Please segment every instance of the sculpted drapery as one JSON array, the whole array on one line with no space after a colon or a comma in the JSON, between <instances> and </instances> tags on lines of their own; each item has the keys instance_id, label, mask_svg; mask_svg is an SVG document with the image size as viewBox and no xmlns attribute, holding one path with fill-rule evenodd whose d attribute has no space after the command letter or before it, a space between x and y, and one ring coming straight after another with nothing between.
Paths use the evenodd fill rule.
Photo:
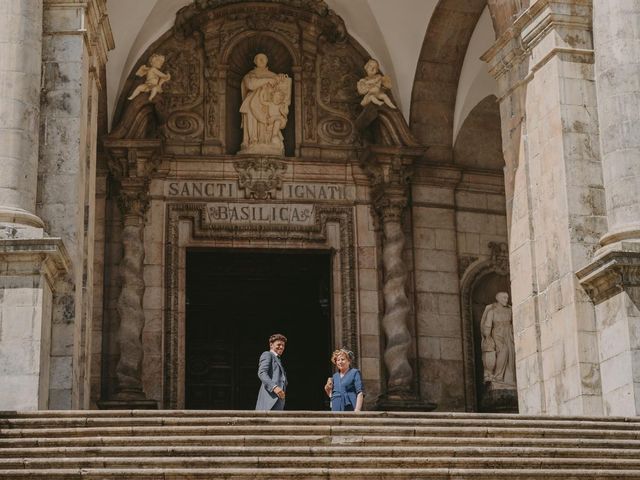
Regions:
<instances>
[{"instance_id":1,"label":"sculpted drapery","mask_svg":"<svg viewBox=\"0 0 640 480\"><path fill-rule=\"evenodd\" d=\"M284 74L276 74L267 68L268 59L266 55L259 53L254 58L255 68L245 75L241 84L242 103L240 109L242 118L243 140L241 146L240 153L246 153L284 155L284 143L281 131L286 126L291 98L291 78Z\"/></svg>"}]
</instances>

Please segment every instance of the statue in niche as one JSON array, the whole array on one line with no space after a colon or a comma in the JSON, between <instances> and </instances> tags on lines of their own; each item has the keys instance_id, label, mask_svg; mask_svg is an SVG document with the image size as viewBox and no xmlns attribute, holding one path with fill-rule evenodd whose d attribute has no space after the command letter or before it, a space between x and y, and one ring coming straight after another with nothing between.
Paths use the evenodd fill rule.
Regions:
<instances>
[{"instance_id":1,"label":"statue in niche","mask_svg":"<svg viewBox=\"0 0 640 480\"><path fill-rule=\"evenodd\" d=\"M242 119L243 139L239 153L277 155L284 155L284 138L281 131L286 126L290 103L292 82L288 75L271 72L267 67L268 59L264 53L258 53L254 58L255 67L242 78L241 89L242 103L240 109Z\"/></svg>"},{"instance_id":2,"label":"statue in niche","mask_svg":"<svg viewBox=\"0 0 640 480\"><path fill-rule=\"evenodd\" d=\"M149 66L142 65L135 74L140 77L145 77L145 82L137 86L133 92L127 99L131 100L138 96L140 93L149 92L149 102L159 93L162 93L162 85L172 78L169 73L165 73L160 70L164 64L166 56L155 53L151 55L149 62Z\"/></svg>"},{"instance_id":3,"label":"statue in niche","mask_svg":"<svg viewBox=\"0 0 640 480\"><path fill-rule=\"evenodd\" d=\"M369 59L363 68L368 75L357 82L357 89L359 94L364 96L361 101L361 105L365 106L371 103L379 106L385 104L391 108L396 110L396 107L391 100L385 91L391 89L391 81L388 76L382 75L379 71L379 63L374 59Z\"/></svg>"},{"instance_id":4,"label":"statue in niche","mask_svg":"<svg viewBox=\"0 0 640 480\"><path fill-rule=\"evenodd\" d=\"M500 292L496 294L496 301L485 308L480 324L482 359L484 370L484 380L489 390L508 390L516 388L515 362L515 348L512 323L512 309L508 306L509 294L505 292Z\"/></svg>"}]
</instances>

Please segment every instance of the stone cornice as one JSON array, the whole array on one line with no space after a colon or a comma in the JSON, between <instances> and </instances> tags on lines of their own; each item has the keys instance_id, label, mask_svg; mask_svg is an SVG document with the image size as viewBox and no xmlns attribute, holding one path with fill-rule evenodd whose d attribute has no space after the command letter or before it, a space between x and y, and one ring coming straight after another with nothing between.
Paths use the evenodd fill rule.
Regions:
<instances>
[{"instance_id":1,"label":"stone cornice","mask_svg":"<svg viewBox=\"0 0 640 480\"><path fill-rule=\"evenodd\" d=\"M528 9L523 12L514 23L481 58L490 65L490 73L498 80L504 75L510 72L526 59L533 60L526 71L520 73L520 83L527 81L526 76L538 69L552 57L559 53L572 53L593 55L592 44L585 45L580 43L580 39L573 35L557 35L541 55L536 58L532 58L532 50L553 31L558 29L591 31L592 19L592 0L538 0Z\"/></svg>"},{"instance_id":2,"label":"stone cornice","mask_svg":"<svg viewBox=\"0 0 640 480\"><path fill-rule=\"evenodd\" d=\"M640 287L640 245L630 242L622 242L619 250L610 251L597 258L589 265L576 273L580 282L594 303L598 304L631 287Z\"/></svg>"},{"instance_id":3,"label":"stone cornice","mask_svg":"<svg viewBox=\"0 0 640 480\"><path fill-rule=\"evenodd\" d=\"M94 68L99 68L107 63L107 53L115 47L114 39L106 9L105 0L44 0L44 10L75 10L78 15L67 15L45 24L45 33L51 35L83 35L93 57L97 60Z\"/></svg>"},{"instance_id":4,"label":"stone cornice","mask_svg":"<svg viewBox=\"0 0 640 480\"><path fill-rule=\"evenodd\" d=\"M4 239L0 240L0 261L9 263L9 268L3 268L3 272L8 273L32 273L35 271L42 271L50 285L51 285L57 276L70 271L71 260L67 251L61 238L47 237L48 238L28 239ZM25 264L31 264L33 267L24 268ZM22 268L17 267L22 264Z\"/></svg>"}]
</instances>

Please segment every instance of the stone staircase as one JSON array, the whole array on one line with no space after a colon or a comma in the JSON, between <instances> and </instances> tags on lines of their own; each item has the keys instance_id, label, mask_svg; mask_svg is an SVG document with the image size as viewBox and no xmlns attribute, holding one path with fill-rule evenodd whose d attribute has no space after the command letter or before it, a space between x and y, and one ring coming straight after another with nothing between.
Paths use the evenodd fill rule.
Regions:
<instances>
[{"instance_id":1,"label":"stone staircase","mask_svg":"<svg viewBox=\"0 0 640 480\"><path fill-rule=\"evenodd\" d=\"M511 415L376 412L335 414L326 412L172 411L44 411L40 412L0 412L0 479L181 480L185 479L230 480L265 479L337 480L428 479L640 479L640 418L538 417Z\"/></svg>"}]
</instances>

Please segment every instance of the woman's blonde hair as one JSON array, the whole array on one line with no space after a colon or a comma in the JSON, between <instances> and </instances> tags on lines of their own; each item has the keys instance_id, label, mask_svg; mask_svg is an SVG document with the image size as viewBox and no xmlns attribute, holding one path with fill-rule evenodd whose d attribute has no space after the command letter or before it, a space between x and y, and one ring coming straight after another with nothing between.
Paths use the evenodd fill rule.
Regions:
<instances>
[{"instance_id":1,"label":"woman's blonde hair","mask_svg":"<svg viewBox=\"0 0 640 480\"><path fill-rule=\"evenodd\" d=\"M331 361L335 366L337 358L342 355L345 355L349 362L353 362L355 358L355 356L353 352L345 348L341 348L334 351L331 356Z\"/></svg>"}]
</instances>

